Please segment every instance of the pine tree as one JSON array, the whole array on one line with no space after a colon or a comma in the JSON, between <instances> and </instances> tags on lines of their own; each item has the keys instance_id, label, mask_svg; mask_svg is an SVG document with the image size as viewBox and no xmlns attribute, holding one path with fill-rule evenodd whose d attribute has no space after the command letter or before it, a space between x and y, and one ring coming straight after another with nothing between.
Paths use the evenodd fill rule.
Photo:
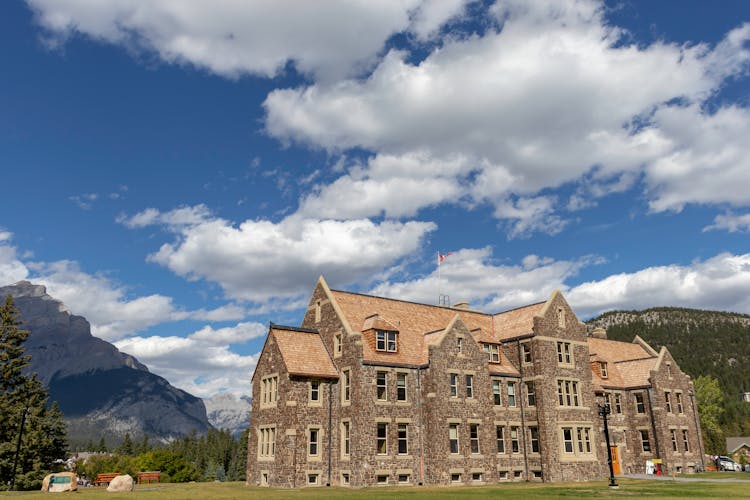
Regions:
<instances>
[{"instance_id":1,"label":"pine tree","mask_svg":"<svg viewBox=\"0 0 750 500\"><path fill-rule=\"evenodd\" d=\"M30 356L24 354L23 344L30 333L20 328L21 323L18 312L14 306L12 297L8 296L0 309L0 423L0 489L15 479L17 489L29 489L37 487L46 473L55 467L55 460L64 459L67 450L66 431L62 416L56 405L47 408L48 393L35 374L27 375L23 370L29 366ZM22 424L24 424L22 438L16 464L16 449Z\"/></svg>"},{"instance_id":2,"label":"pine tree","mask_svg":"<svg viewBox=\"0 0 750 500\"><path fill-rule=\"evenodd\" d=\"M134 446L133 442L129 433L126 433L124 437L122 442L119 447L116 451L120 454L129 456L134 455Z\"/></svg>"}]
</instances>

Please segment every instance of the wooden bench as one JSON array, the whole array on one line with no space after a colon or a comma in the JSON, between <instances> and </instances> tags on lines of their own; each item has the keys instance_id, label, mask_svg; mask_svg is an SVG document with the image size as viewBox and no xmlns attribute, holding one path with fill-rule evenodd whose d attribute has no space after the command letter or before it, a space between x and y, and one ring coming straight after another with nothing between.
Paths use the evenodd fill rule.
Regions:
<instances>
[{"instance_id":1,"label":"wooden bench","mask_svg":"<svg viewBox=\"0 0 750 500\"><path fill-rule=\"evenodd\" d=\"M108 485L114 478L120 475L119 471L114 473L101 473L97 475L93 483L95 487L96 486Z\"/></svg>"},{"instance_id":2,"label":"wooden bench","mask_svg":"<svg viewBox=\"0 0 750 500\"><path fill-rule=\"evenodd\" d=\"M160 471L148 471L144 472L138 472L137 477L137 483L140 484L144 483L149 484L152 482L160 482Z\"/></svg>"}]
</instances>

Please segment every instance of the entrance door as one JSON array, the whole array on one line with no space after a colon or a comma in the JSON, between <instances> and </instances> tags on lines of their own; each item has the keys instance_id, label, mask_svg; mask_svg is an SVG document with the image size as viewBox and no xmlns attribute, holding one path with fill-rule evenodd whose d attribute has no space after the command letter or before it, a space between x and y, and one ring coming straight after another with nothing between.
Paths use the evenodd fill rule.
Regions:
<instances>
[{"instance_id":1,"label":"entrance door","mask_svg":"<svg viewBox=\"0 0 750 500\"><path fill-rule=\"evenodd\" d=\"M622 474L618 451L618 446L610 446L612 461L613 473L616 475L620 475Z\"/></svg>"}]
</instances>

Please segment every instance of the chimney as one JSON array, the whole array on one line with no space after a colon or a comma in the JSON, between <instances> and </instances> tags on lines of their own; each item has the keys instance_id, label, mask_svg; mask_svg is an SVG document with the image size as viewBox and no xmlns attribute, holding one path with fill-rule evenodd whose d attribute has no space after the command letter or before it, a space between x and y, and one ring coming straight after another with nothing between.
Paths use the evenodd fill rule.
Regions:
<instances>
[{"instance_id":1,"label":"chimney","mask_svg":"<svg viewBox=\"0 0 750 500\"><path fill-rule=\"evenodd\" d=\"M462 302L458 302L453 305L452 307L456 309L468 310L469 308L469 302L463 301Z\"/></svg>"},{"instance_id":2,"label":"chimney","mask_svg":"<svg viewBox=\"0 0 750 500\"><path fill-rule=\"evenodd\" d=\"M596 338L603 339L607 339L607 333L605 328L601 327L596 327L591 333L591 337Z\"/></svg>"}]
</instances>

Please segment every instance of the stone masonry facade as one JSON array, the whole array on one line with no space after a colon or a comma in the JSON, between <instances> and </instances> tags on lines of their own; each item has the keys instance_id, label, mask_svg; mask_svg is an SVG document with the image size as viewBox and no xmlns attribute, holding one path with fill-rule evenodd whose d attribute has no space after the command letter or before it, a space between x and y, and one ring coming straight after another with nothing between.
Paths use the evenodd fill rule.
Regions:
<instances>
[{"instance_id":1,"label":"stone masonry facade","mask_svg":"<svg viewBox=\"0 0 750 500\"><path fill-rule=\"evenodd\" d=\"M460 307L441 307L331 290L322 277L316 285L301 327L271 326L252 380L251 428L248 446L247 484L277 487L488 484L506 481L558 481L603 479L608 476L608 456L599 409L606 406L615 473L644 472L647 460L660 464L661 470L692 471L702 466L702 445L690 378L682 372L665 347L658 353L637 337L632 344L607 340L605 331L588 332L558 291L545 302L492 315Z\"/></svg>"}]
</instances>

